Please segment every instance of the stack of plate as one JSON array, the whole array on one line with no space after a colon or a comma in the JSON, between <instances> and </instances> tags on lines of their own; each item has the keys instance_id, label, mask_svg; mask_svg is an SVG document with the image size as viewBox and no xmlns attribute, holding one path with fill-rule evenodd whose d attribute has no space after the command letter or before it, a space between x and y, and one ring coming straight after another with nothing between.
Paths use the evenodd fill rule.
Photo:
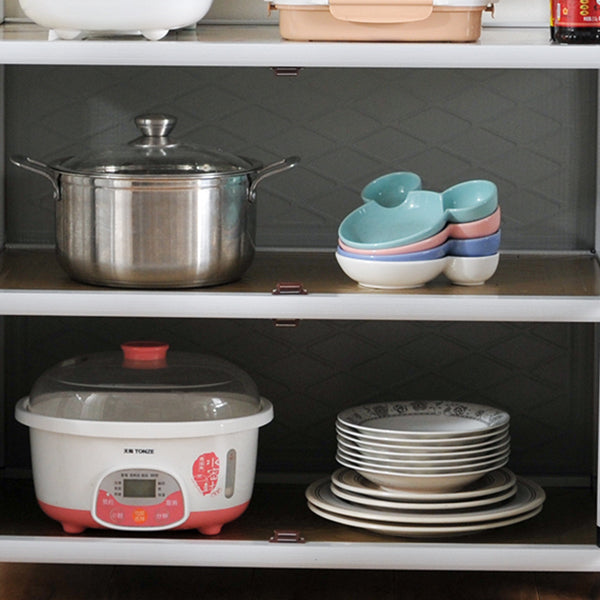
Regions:
<instances>
[{"instance_id":1,"label":"stack of plate","mask_svg":"<svg viewBox=\"0 0 600 600\"><path fill-rule=\"evenodd\" d=\"M506 468L510 453L509 415L501 410L477 404L447 401L417 401L369 404L352 408L340 413L337 419L337 461L346 468L337 470L331 477L313 483L306 492L310 510L328 519L395 535L430 536L467 532L504 526L532 517L540 511L545 498L543 490L535 483L516 476Z\"/></svg>"},{"instance_id":2,"label":"stack of plate","mask_svg":"<svg viewBox=\"0 0 600 600\"><path fill-rule=\"evenodd\" d=\"M501 410L477 404L447 401L418 401L370 404L348 409L337 416L337 460L341 465L355 469L366 478L384 487L432 492L456 490L476 480L487 472L504 466L508 461L510 453L509 414Z\"/></svg>"}]
</instances>

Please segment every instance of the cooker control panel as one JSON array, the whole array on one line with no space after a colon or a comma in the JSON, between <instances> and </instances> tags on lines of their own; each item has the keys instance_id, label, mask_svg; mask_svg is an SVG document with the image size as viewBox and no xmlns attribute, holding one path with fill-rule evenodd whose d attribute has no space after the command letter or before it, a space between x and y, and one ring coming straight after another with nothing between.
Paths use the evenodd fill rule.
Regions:
<instances>
[{"instance_id":1,"label":"cooker control panel","mask_svg":"<svg viewBox=\"0 0 600 600\"><path fill-rule=\"evenodd\" d=\"M183 493L177 481L169 474L158 470L148 469L126 469L112 472L101 480L95 499L94 515L98 521L109 527L124 529L164 529L175 525L182 521L185 515Z\"/></svg>"}]
</instances>

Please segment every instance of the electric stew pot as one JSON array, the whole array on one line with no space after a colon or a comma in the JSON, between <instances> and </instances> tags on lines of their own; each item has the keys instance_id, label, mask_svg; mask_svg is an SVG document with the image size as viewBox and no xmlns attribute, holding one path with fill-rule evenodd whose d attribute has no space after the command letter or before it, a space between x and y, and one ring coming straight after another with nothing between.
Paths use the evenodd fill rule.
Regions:
<instances>
[{"instance_id":1,"label":"electric stew pot","mask_svg":"<svg viewBox=\"0 0 600 600\"><path fill-rule=\"evenodd\" d=\"M291 168L300 160L295 156L264 166L261 162L215 149L206 148L172 139L170 133L176 122L176 117L162 114L147 114L135 118L142 135L128 143L95 150L45 163L19 154L10 158L13 164L43 176L52 182L56 204L56 249L59 263L73 279L91 284L131 288L172 288L201 287L226 283L239 279L252 263L255 250L256 218L256 188L264 178Z\"/></svg>"},{"instance_id":2,"label":"electric stew pot","mask_svg":"<svg viewBox=\"0 0 600 600\"><path fill-rule=\"evenodd\" d=\"M16 419L29 427L35 492L39 505L48 516L60 522L66 533L79 533L88 528L104 528L133 531L150 531L176 529L196 529L207 536L219 533L223 525L239 517L247 508L253 491L259 428L273 419L273 408L269 401L260 397L253 381L245 372L225 360L207 355L168 351L168 344L153 342L129 342L122 345L122 351L86 355L64 361L45 372L34 384L30 396L19 401L15 411Z\"/></svg>"}]
</instances>

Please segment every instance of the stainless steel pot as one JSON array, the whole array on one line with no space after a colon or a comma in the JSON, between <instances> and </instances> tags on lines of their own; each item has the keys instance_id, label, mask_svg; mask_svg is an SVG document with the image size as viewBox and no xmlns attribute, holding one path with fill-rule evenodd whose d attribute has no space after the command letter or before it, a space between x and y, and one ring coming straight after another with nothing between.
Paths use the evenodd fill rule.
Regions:
<instances>
[{"instance_id":1,"label":"stainless steel pot","mask_svg":"<svg viewBox=\"0 0 600 600\"><path fill-rule=\"evenodd\" d=\"M259 161L174 141L168 136L177 119L167 115L141 115L135 120L143 135L125 145L86 155L69 157L48 164L23 156L12 156L11 163L43 176L52 182L56 202L56 246L59 263L73 279L89 283L117 287L148 288L200 287L225 283L239 279L252 262L255 248L256 214L255 198L257 186L265 178L293 167L300 158L290 157L264 167Z\"/></svg>"}]
</instances>

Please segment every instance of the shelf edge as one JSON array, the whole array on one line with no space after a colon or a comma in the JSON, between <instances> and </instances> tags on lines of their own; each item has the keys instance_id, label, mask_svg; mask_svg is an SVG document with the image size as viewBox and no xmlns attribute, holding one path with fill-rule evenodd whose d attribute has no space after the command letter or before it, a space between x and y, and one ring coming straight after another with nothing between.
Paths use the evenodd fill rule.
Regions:
<instances>
[{"instance_id":1,"label":"shelf edge","mask_svg":"<svg viewBox=\"0 0 600 600\"><path fill-rule=\"evenodd\" d=\"M411 570L431 570L433 564L436 570L467 569L471 571L549 571L600 572L600 549L593 545L479 544L367 543L340 543L318 542L282 545L265 542L250 542L211 540L117 539L97 539L50 538L35 536L0 536L0 561L28 563L64 563L130 565L155 565L160 556L160 564L166 566L236 567L262 568L267 564L276 568Z\"/></svg>"}]
</instances>

